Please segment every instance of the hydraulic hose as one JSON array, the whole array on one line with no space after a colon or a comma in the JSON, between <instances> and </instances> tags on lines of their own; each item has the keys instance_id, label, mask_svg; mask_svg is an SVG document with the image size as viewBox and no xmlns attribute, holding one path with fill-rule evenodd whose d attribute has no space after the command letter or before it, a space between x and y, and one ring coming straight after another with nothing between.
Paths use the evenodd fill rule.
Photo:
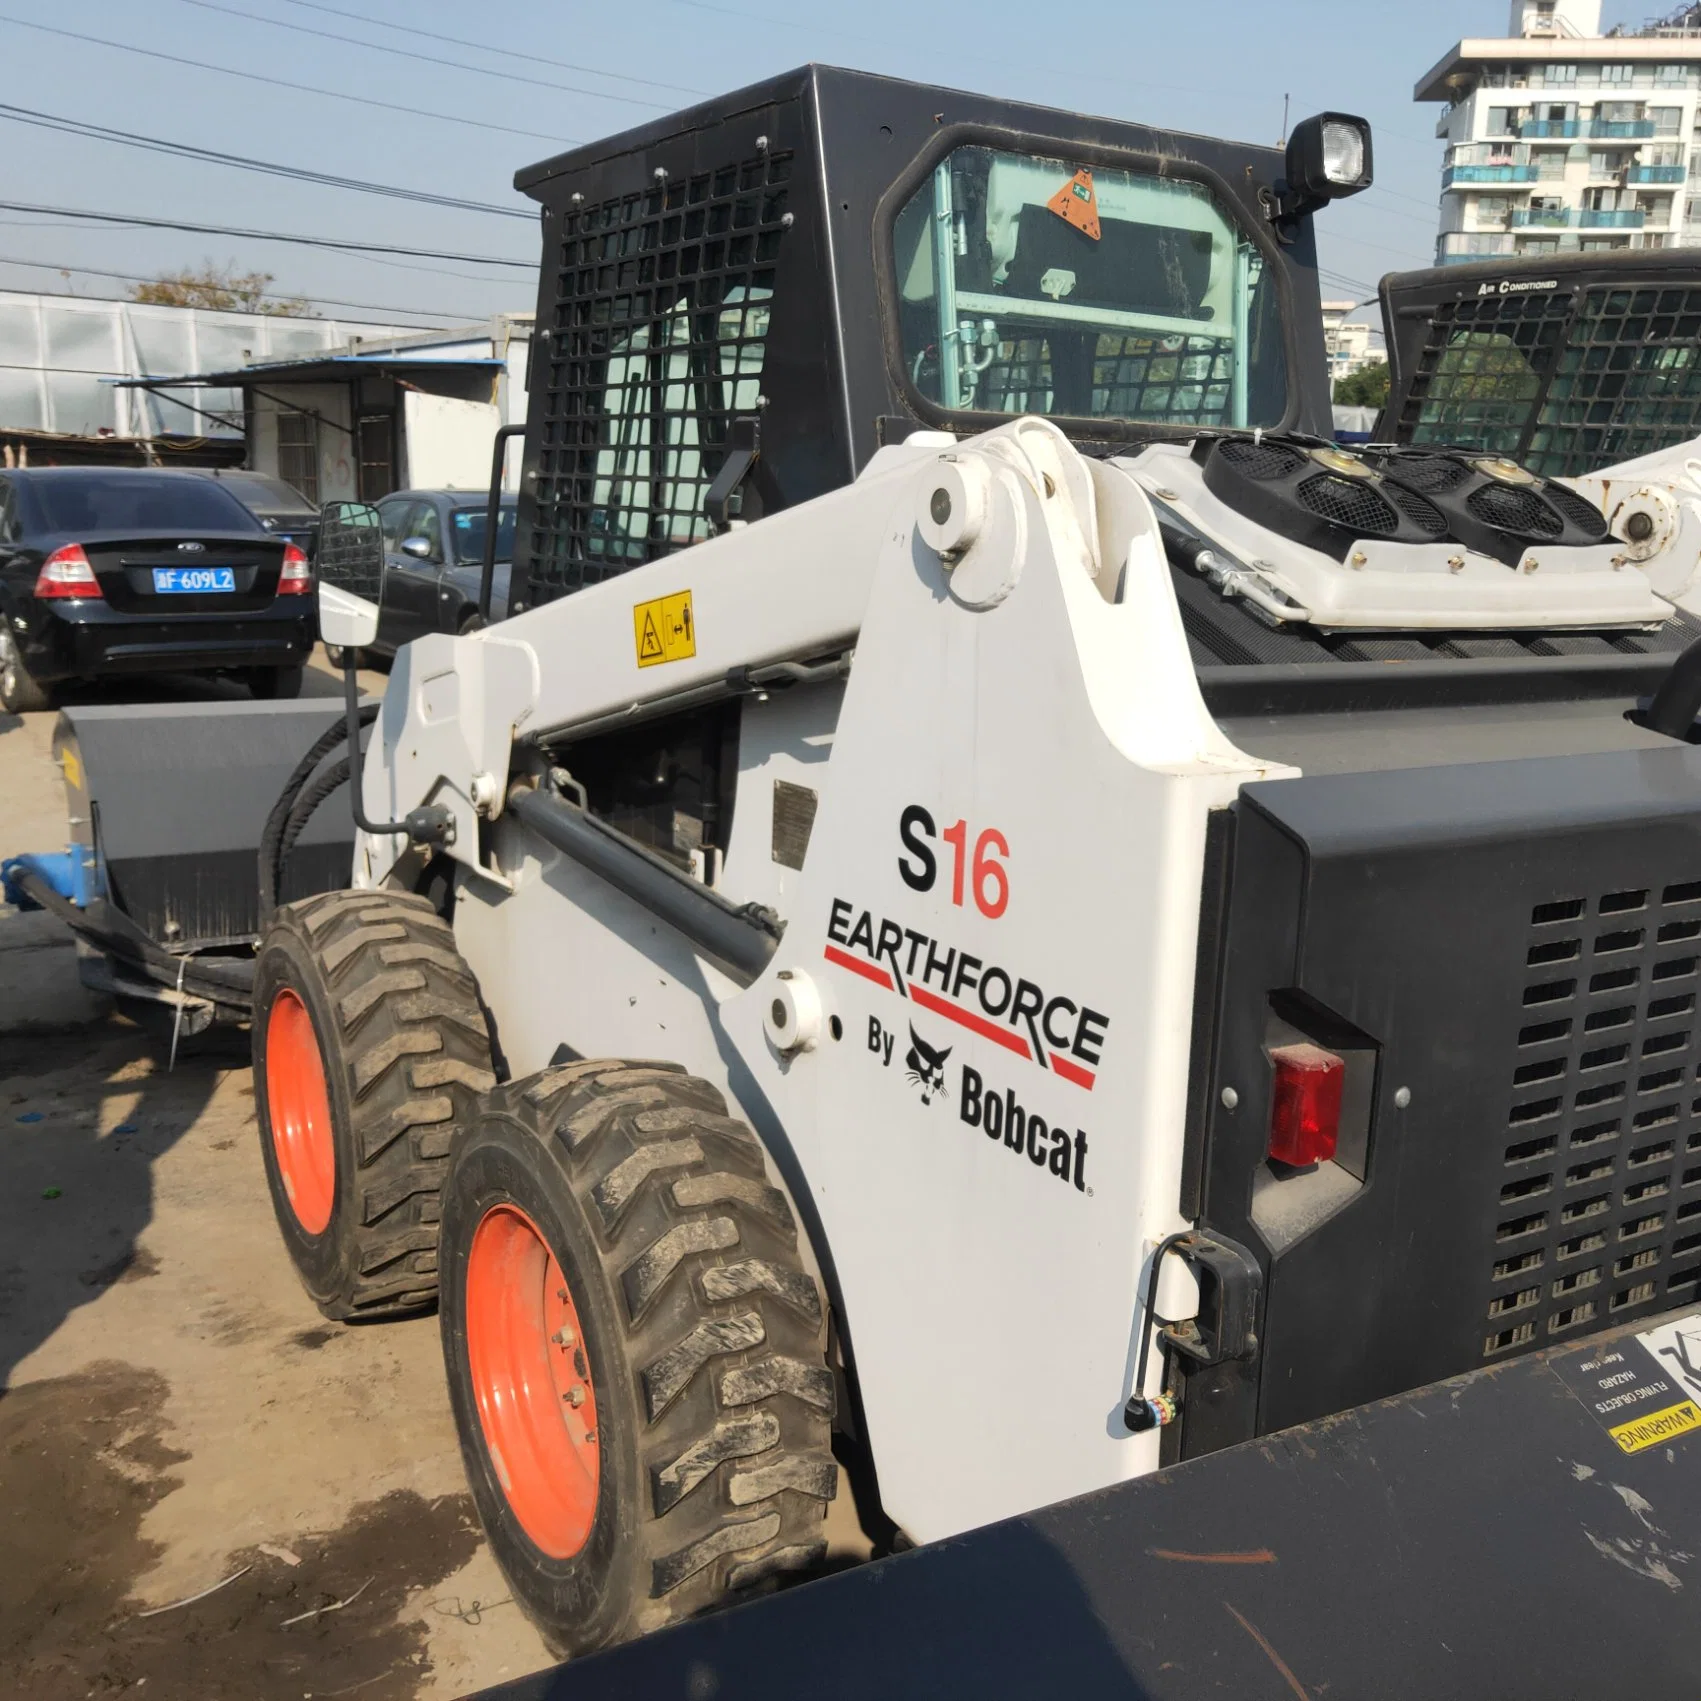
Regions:
<instances>
[{"instance_id":1,"label":"hydraulic hose","mask_svg":"<svg viewBox=\"0 0 1701 1701\"><path fill-rule=\"evenodd\" d=\"M291 810L279 844L277 863L281 887L282 872L294 847L312 814L324 800L349 780L350 760L345 756L323 771L301 794Z\"/></svg>"},{"instance_id":2,"label":"hydraulic hose","mask_svg":"<svg viewBox=\"0 0 1701 1701\"><path fill-rule=\"evenodd\" d=\"M282 881L284 860L305 824L305 816L286 846L283 841L296 805L307 782L324 758L348 739L348 721L340 717L312 745L294 769L270 811L261 838L258 856L258 882L261 918L268 916L276 904L276 897ZM370 704L359 710L359 725L369 725L379 713L378 704ZM314 808L328 790L315 800Z\"/></svg>"}]
</instances>

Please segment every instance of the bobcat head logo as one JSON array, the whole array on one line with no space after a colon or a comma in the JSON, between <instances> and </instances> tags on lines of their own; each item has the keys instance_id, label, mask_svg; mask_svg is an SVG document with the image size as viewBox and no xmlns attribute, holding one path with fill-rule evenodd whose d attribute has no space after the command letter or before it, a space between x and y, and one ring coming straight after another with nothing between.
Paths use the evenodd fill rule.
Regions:
<instances>
[{"instance_id":1,"label":"bobcat head logo","mask_svg":"<svg viewBox=\"0 0 1701 1701\"><path fill-rule=\"evenodd\" d=\"M912 1024L910 1030L912 1044L906 1056L907 1079L919 1087L922 1104L929 1105L936 1093L942 1097L946 1096L944 1066L952 1048L935 1049L918 1035Z\"/></svg>"}]
</instances>

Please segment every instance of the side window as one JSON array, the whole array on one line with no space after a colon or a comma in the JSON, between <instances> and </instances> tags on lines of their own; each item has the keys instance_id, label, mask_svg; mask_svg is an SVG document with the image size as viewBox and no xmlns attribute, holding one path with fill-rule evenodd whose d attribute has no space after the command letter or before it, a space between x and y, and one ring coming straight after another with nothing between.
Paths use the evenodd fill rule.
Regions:
<instances>
[{"instance_id":1,"label":"side window","mask_svg":"<svg viewBox=\"0 0 1701 1701\"><path fill-rule=\"evenodd\" d=\"M0 545L10 545L16 543L19 537L19 527L14 489L8 481L0 481Z\"/></svg>"},{"instance_id":2,"label":"side window","mask_svg":"<svg viewBox=\"0 0 1701 1701\"><path fill-rule=\"evenodd\" d=\"M419 502L414 505L409 516L405 536L423 537L432 545L429 562L441 564L444 559L441 520L436 504L429 502Z\"/></svg>"},{"instance_id":3,"label":"side window","mask_svg":"<svg viewBox=\"0 0 1701 1701\"><path fill-rule=\"evenodd\" d=\"M414 504L405 500L390 500L377 504L386 554L398 554L401 539L407 535L403 523L412 512Z\"/></svg>"}]
</instances>

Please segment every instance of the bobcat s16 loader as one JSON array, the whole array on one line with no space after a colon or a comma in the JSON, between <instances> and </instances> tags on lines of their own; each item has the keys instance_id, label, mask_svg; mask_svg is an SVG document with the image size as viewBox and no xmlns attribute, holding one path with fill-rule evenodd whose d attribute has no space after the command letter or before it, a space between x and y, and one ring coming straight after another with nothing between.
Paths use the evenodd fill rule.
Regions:
<instances>
[{"instance_id":1,"label":"bobcat s16 loader","mask_svg":"<svg viewBox=\"0 0 1701 1701\"><path fill-rule=\"evenodd\" d=\"M290 849L342 776L327 729L270 812L260 871L186 972L242 978L239 910L260 933L247 988L265 1169L289 1252L325 1314L355 1320L436 1304L472 1493L517 1599L566 1651L604 1646L817 1567L841 1461L878 1539L921 1544L1452 1375L1695 1303L1701 1295L1701 757L1689 740L1701 687L1689 612L1701 492L1620 492L1615 510L1497 456L1332 447L1311 214L1371 179L1366 126L1325 114L1280 153L810 67L520 174L542 209L543 253L510 619L404 648L355 764L353 864L327 892ZM328 518L319 563L324 636L351 652L371 639L361 515ZM182 900L205 856L120 867L84 824L71 860L111 907L150 877ZM1701 1414L1665 1384L1622 1417L1676 1436ZM88 787L101 788L95 726L61 733ZM1671 510L1656 548L1625 520L1656 497Z\"/></svg>"}]
</instances>

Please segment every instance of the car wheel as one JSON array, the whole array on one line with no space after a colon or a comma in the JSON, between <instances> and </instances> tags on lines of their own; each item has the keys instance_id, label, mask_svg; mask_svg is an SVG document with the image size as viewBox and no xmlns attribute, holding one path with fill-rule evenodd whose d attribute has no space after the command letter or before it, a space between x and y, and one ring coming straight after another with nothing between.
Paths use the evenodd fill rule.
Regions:
<instances>
[{"instance_id":1,"label":"car wheel","mask_svg":"<svg viewBox=\"0 0 1701 1701\"><path fill-rule=\"evenodd\" d=\"M352 651L326 643L324 647L326 661L330 667L340 673L351 663L357 670L368 666L367 652L357 649Z\"/></svg>"},{"instance_id":2,"label":"car wheel","mask_svg":"<svg viewBox=\"0 0 1701 1701\"><path fill-rule=\"evenodd\" d=\"M47 710L54 706L53 687L37 682L29 672L10 632L0 626L0 708L14 714Z\"/></svg>"},{"instance_id":3,"label":"car wheel","mask_svg":"<svg viewBox=\"0 0 1701 1701\"><path fill-rule=\"evenodd\" d=\"M270 700L294 699L300 695L305 669L301 666L288 667L265 667L246 670L246 682L251 694L256 699Z\"/></svg>"}]
</instances>

